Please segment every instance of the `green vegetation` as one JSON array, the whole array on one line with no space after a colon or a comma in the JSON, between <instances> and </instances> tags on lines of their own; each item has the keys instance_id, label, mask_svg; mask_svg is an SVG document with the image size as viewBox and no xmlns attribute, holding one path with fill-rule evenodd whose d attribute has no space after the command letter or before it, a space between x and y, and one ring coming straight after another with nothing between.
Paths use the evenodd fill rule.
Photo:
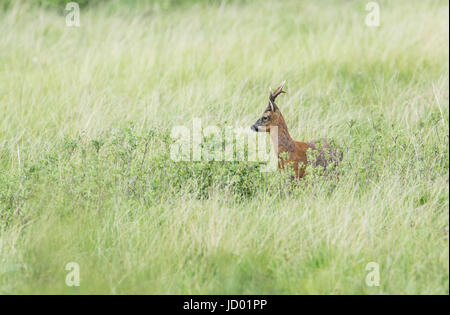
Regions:
<instances>
[{"instance_id":1,"label":"green vegetation","mask_svg":"<svg viewBox=\"0 0 450 315\"><path fill-rule=\"evenodd\" d=\"M365 25L365 1L206 1L154 1L147 2L105 1L82 1L80 27L66 27L60 1L49 1L41 6L22 1L10 2L0 10L0 244L0 293L86 293L301 294L305 293L410 294L449 294L449 124L448 1L380 1L381 25L375 29ZM177 162L170 160L171 128L180 124L192 129L192 118L202 118L202 125L249 127L266 108L269 84L273 87L285 79L287 94L279 97L278 104L296 141L330 137L344 149L344 158L337 177L323 177L311 168L307 179L295 184L283 173L261 173L257 162ZM77 262L81 269L81 285L73 288L65 285L66 263ZM365 280L369 261L380 265L380 286L367 286Z\"/></svg>"}]
</instances>

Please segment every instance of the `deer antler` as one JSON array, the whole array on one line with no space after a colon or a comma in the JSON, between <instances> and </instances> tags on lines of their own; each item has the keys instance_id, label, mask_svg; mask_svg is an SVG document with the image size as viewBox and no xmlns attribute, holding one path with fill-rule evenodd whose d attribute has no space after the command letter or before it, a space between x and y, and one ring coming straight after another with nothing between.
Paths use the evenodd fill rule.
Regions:
<instances>
[{"instance_id":1,"label":"deer antler","mask_svg":"<svg viewBox=\"0 0 450 315\"><path fill-rule=\"evenodd\" d=\"M283 92L283 87L285 83L285 81L283 81L279 87L273 92L270 92L270 94L269 98L270 104L272 111L274 110L274 102L277 96L283 93L287 93L284 91Z\"/></svg>"}]
</instances>

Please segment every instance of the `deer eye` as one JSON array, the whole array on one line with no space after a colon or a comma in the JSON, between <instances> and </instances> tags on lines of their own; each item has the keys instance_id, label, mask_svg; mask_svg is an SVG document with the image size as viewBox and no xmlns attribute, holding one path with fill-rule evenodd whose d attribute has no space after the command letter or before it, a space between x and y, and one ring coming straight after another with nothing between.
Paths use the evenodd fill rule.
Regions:
<instances>
[{"instance_id":1,"label":"deer eye","mask_svg":"<svg viewBox=\"0 0 450 315\"><path fill-rule=\"evenodd\" d=\"M267 121L269 118L268 116L263 116L263 121Z\"/></svg>"}]
</instances>

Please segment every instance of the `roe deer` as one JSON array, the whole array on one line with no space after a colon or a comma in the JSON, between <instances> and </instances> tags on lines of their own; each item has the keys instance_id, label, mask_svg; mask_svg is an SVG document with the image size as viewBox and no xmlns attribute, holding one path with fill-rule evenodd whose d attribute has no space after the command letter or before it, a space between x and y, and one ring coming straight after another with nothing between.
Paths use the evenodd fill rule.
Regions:
<instances>
[{"instance_id":1,"label":"roe deer","mask_svg":"<svg viewBox=\"0 0 450 315\"><path fill-rule=\"evenodd\" d=\"M274 91L269 94L269 103L262 116L251 127L252 130L258 132L270 132L270 136L276 153L278 157L278 167L283 170L286 164L292 165L297 178L301 178L305 176L305 170L308 163L307 152L309 148L316 157L313 166L321 166L325 168L332 163L336 166L342 161L343 155L337 148L332 148L326 139L321 139L318 145L317 141L305 142L294 141L289 134L284 118L275 102L276 97L283 93L287 93L283 89L283 84Z\"/></svg>"}]
</instances>

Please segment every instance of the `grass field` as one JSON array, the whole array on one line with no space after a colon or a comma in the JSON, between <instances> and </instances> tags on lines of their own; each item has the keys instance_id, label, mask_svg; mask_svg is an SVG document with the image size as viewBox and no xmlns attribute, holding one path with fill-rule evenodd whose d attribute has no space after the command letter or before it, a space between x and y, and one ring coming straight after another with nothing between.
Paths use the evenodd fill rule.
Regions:
<instances>
[{"instance_id":1,"label":"grass field","mask_svg":"<svg viewBox=\"0 0 450 315\"><path fill-rule=\"evenodd\" d=\"M63 8L39 7L20 0L0 9L0 293L289 294L449 294L449 64L448 1L380 1L380 26L367 27L365 1L235 1L221 2L153 1L128 5L122 0L81 7L79 27L66 27ZM267 106L268 89L285 80L288 93L276 100L296 141L330 137L345 149L338 180L316 176L312 169L306 181L287 185L281 173L259 173L257 162L174 162L169 157L172 127L182 125L191 128L193 118L200 118L203 125L249 127ZM67 263L76 262L80 268L80 286L67 286ZM368 286L366 280L370 261L379 265L379 286Z\"/></svg>"}]
</instances>

